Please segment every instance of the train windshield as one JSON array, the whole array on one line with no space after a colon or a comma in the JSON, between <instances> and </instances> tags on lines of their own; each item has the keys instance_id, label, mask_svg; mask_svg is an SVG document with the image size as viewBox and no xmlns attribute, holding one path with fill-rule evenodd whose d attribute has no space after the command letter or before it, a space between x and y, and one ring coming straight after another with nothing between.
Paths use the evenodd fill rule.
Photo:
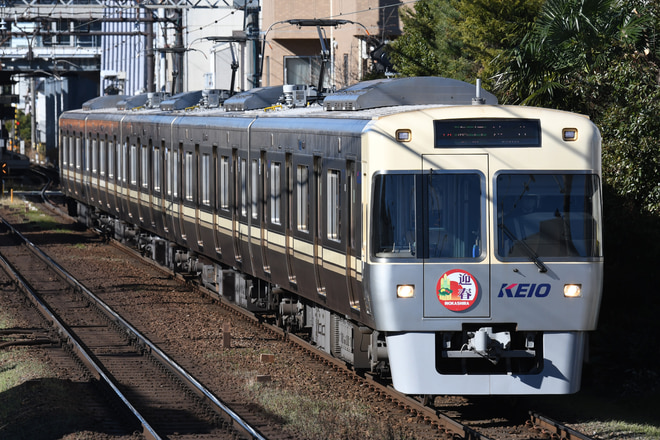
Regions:
<instances>
[{"instance_id":1,"label":"train windshield","mask_svg":"<svg viewBox=\"0 0 660 440\"><path fill-rule=\"evenodd\" d=\"M425 174L383 174L375 177L374 186L373 250L376 257L389 258L427 258L450 259L472 259L480 257L483 251L481 241L484 203L482 196L482 175L475 173L454 173L433 172Z\"/></svg>"},{"instance_id":2,"label":"train windshield","mask_svg":"<svg viewBox=\"0 0 660 440\"><path fill-rule=\"evenodd\" d=\"M582 174L500 174L497 178L497 224L498 256L504 258L571 257L598 257L602 255L601 242L601 200L598 176Z\"/></svg>"}]
</instances>

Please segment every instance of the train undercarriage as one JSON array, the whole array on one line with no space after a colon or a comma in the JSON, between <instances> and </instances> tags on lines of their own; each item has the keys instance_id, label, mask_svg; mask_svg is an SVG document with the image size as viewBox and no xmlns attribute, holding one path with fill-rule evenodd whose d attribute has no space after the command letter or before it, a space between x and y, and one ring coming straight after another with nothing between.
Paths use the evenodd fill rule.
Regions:
<instances>
[{"instance_id":1,"label":"train undercarriage","mask_svg":"<svg viewBox=\"0 0 660 440\"><path fill-rule=\"evenodd\" d=\"M385 334L346 318L267 281L245 274L233 268L211 260L205 256L197 254L171 241L80 203L70 207L70 215L75 216L83 225L97 230L104 236L135 248L144 256L175 272L191 278L222 300L239 306L291 333L303 334L317 348L345 362L357 370L366 370L386 378L389 374L389 367Z\"/></svg>"}]
</instances>

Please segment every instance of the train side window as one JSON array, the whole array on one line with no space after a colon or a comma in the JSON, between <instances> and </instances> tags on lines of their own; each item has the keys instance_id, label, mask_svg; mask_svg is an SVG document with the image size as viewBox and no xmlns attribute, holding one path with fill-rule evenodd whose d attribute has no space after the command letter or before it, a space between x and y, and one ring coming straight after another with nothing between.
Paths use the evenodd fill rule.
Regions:
<instances>
[{"instance_id":1,"label":"train side window","mask_svg":"<svg viewBox=\"0 0 660 440\"><path fill-rule=\"evenodd\" d=\"M299 231L308 232L309 230L309 167L306 165L298 165L296 175L297 199L297 225Z\"/></svg>"},{"instance_id":2,"label":"train side window","mask_svg":"<svg viewBox=\"0 0 660 440\"><path fill-rule=\"evenodd\" d=\"M221 156L220 167L220 208L225 211L229 211L229 193L230 189L229 180L229 156Z\"/></svg>"},{"instance_id":3,"label":"train side window","mask_svg":"<svg viewBox=\"0 0 660 440\"><path fill-rule=\"evenodd\" d=\"M239 162L240 164L240 187L241 207L240 205L241 211L241 216L247 216L247 163L245 159L241 158Z\"/></svg>"},{"instance_id":4,"label":"train side window","mask_svg":"<svg viewBox=\"0 0 660 440\"><path fill-rule=\"evenodd\" d=\"M172 162L171 155L171 150L166 147L164 151L164 161L165 179L166 195L171 197L172 193L171 162Z\"/></svg>"},{"instance_id":5,"label":"train side window","mask_svg":"<svg viewBox=\"0 0 660 440\"><path fill-rule=\"evenodd\" d=\"M104 177L105 177L106 173L106 160L107 156L106 145L106 140L107 139L103 138L99 140L99 165L100 175Z\"/></svg>"},{"instance_id":6,"label":"train side window","mask_svg":"<svg viewBox=\"0 0 660 440\"><path fill-rule=\"evenodd\" d=\"M147 189L149 185L149 155L148 157L149 152L149 148L145 145L141 145L140 165L141 175L140 179L142 188Z\"/></svg>"},{"instance_id":7,"label":"train side window","mask_svg":"<svg viewBox=\"0 0 660 440\"><path fill-rule=\"evenodd\" d=\"M173 150L171 152L172 157L171 166L171 174L172 178L170 180L172 187L171 189L173 198L179 198L179 191L178 193L179 186L179 151L183 147L179 143L179 150Z\"/></svg>"},{"instance_id":8,"label":"train side window","mask_svg":"<svg viewBox=\"0 0 660 440\"><path fill-rule=\"evenodd\" d=\"M81 170L82 166L82 147L81 143L82 141L80 137L76 137L75 148L75 160L72 162L75 163L75 167L77 170Z\"/></svg>"},{"instance_id":9,"label":"train side window","mask_svg":"<svg viewBox=\"0 0 660 440\"><path fill-rule=\"evenodd\" d=\"M117 168L116 166L117 182L120 183L123 181L123 171L125 163L121 160L124 153L125 144L116 143L116 160Z\"/></svg>"},{"instance_id":10,"label":"train side window","mask_svg":"<svg viewBox=\"0 0 660 440\"><path fill-rule=\"evenodd\" d=\"M327 173L327 238L334 241L341 241L341 175L339 170L329 169Z\"/></svg>"},{"instance_id":11,"label":"train side window","mask_svg":"<svg viewBox=\"0 0 660 440\"><path fill-rule=\"evenodd\" d=\"M62 167L64 168L68 168L68 151L69 139L67 135L62 135L61 142L61 147Z\"/></svg>"},{"instance_id":12,"label":"train side window","mask_svg":"<svg viewBox=\"0 0 660 440\"><path fill-rule=\"evenodd\" d=\"M280 226L281 222L281 162L273 162L271 166L271 185L270 189L271 199L271 222Z\"/></svg>"},{"instance_id":13,"label":"train side window","mask_svg":"<svg viewBox=\"0 0 660 440\"><path fill-rule=\"evenodd\" d=\"M159 192L161 191L162 180L161 175L162 164L161 151L159 147L154 147L152 155L153 165L153 169L154 191Z\"/></svg>"},{"instance_id":14,"label":"train side window","mask_svg":"<svg viewBox=\"0 0 660 440\"><path fill-rule=\"evenodd\" d=\"M91 156L90 152L91 146L91 138L87 138L84 147L85 148L84 155L85 167L84 169L86 173L89 173L91 168Z\"/></svg>"},{"instance_id":15,"label":"train side window","mask_svg":"<svg viewBox=\"0 0 660 440\"><path fill-rule=\"evenodd\" d=\"M251 167L251 207L252 211L251 215L253 219L258 219L258 185L259 169L258 160L254 159L256 160L252 160Z\"/></svg>"},{"instance_id":16,"label":"train side window","mask_svg":"<svg viewBox=\"0 0 660 440\"><path fill-rule=\"evenodd\" d=\"M207 206L211 206L210 195L210 183L211 179L210 174L210 170L211 162L209 153L203 153L201 160L201 183L200 181L201 189L201 201L203 205Z\"/></svg>"},{"instance_id":17,"label":"train side window","mask_svg":"<svg viewBox=\"0 0 660 440\"><path fill-rule=\"evenodd\" d=\"M135 144L131 144L130 149L130 169L129 167L130 172L129 181L131 185L137 185L137 147Z\"/></svg>"},{"instance_id":18,"label":"train side window","mask_svg":"<svg viewBox=\"0 0 660 440\"><path fill-rule=\"evenodd\" d=\"M91 146L92 164L92 173L96 174L98 171L98 143L97 138L92 138Z\"/></svg>"},{"instance_id":19,"label":"train side window","mask_svg":"<svg viewBox=\"0 0 660 440\"><path fill-rule=\"evenodd\" d=\"M188 202L193 200L193 152L186 152L184 165L185 169L184 173L185 175L184 192L185 198Z\"/></svg>"},{"instance_id":20,"label":"train side window","mask_svg":"<svg viewBox=\"0 0 660 440\"><path fill-rule=\"evenodd\" d=\"M109 179L113 179L115 174L115 151L114 142L112 139L108 139L108 143L107 148L108 158L107 171Z\"/></svg>"}]
</instances>

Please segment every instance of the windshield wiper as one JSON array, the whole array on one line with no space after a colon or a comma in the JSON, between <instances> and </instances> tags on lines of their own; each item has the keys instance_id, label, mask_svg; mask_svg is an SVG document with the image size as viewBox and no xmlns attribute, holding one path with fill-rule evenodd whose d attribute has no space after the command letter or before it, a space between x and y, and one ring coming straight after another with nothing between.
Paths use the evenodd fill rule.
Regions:
<instances>
[{"instance_id":1,"label":"windshield wiper","mask_svg":"<svg viewBox=\"0 0 660 440\"><path fill-rule=\"evenodd\" d=\"M538 268L540 273L544 273L548 271L548 270L544 263L540 259L534 250L525 242L517 237L502 223L498 224L498 225L510 239L514 241L515 244L521 244L530 258Z\"/></svg>"}]
</instances>

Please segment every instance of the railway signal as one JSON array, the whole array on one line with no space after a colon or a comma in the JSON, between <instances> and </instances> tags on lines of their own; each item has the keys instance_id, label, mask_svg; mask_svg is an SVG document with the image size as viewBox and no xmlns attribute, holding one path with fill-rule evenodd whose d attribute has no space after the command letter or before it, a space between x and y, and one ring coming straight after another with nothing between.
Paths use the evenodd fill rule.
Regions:
<instances>
[{"instance_id":1,"label":"railway signal","mask_svg":"<svg viewBox=\"0 0 660 440\"><path fill-rule=\"evenodd\" d=\"M1 162L0 164L0 168L2 176L6 176L9 175L9 168L6 162Z\"/></svg>"}]
</instances>

